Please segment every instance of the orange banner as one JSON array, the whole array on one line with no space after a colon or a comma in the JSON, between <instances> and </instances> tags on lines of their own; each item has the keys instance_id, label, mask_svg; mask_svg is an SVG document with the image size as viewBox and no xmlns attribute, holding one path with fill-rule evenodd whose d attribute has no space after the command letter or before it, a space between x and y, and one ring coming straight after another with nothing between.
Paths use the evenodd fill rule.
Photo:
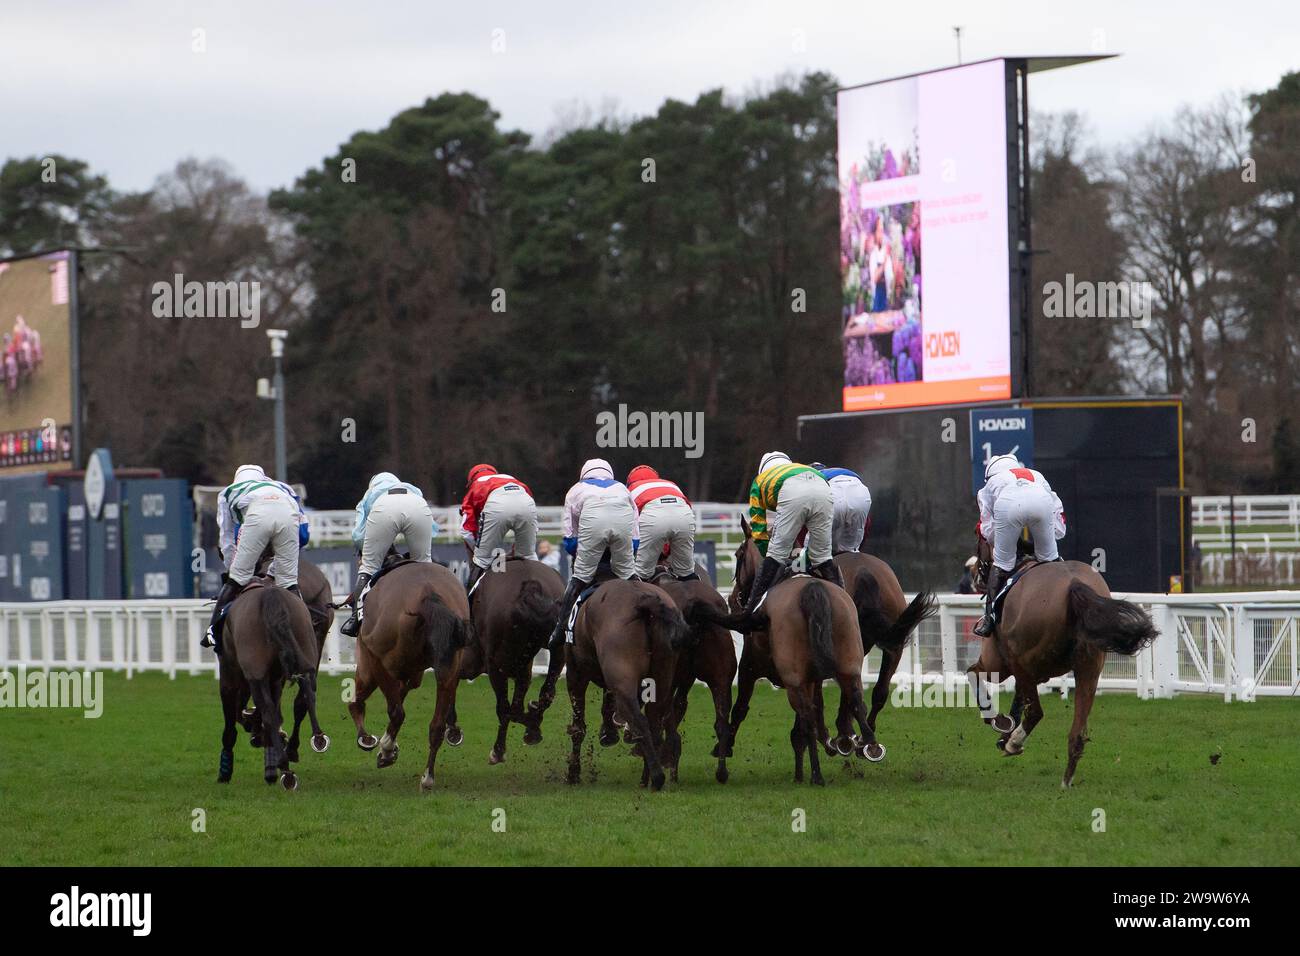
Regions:
<instances>
[{"instance_id":1,"label":"orange banner","mask_svg":"<svg viewBox=\"0 0 1300 956\"><path fill-rule=\"evenodd\" d=\"M915 382L849 387L843 388L843 411L857 411L1007 399L1011 397L1011 381L1010 375L934 382Z\"/></svg>"}]
</instances>

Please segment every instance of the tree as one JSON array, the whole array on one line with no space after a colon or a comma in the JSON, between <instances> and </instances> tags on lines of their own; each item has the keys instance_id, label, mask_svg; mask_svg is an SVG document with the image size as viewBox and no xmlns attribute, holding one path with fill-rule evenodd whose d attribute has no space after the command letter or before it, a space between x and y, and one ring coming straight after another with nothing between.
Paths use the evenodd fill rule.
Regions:
<instances>
[{"instance_id":1,"label":"tree","mask_svg":"<svg viewBox=\"0 0 1300 956\"><path fill-rule=\"evenodd\" d=\"M88 164L83 161L54 154L47 157L32 157L8 160L0 169L0 257L86 244L113 199L113 194L103 176L91 173Z\"/></svg>"}]
</instances>

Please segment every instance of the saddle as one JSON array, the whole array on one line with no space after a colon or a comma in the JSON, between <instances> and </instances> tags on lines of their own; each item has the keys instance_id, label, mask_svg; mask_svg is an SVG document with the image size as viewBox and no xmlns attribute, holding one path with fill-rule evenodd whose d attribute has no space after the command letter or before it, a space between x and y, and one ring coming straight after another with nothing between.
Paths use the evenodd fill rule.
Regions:
<instances>
[{"instance_id":1,"label":"saddle","mask_svg":"<svg viewBox=\"0 0 1300 956\"><path fill-rule=\"evenodd\" d=\"M572 644L574 639L573 633L579 611L585 602L599 587L603 581L598 580L579 593L569 614L565 629L566 643Z\"/></svg>"},{"instance_id":2,"label":"saddle","mask_svg":"<svg viewBox=\"0 0 1300 956\"><path fill-rule=\"evenodd\" d=\"M1012 573L1005 584L994 598L993 605L994 620L1000 621L1002 617L1002 608L1008 594L1013 586L1030 570L1042 564L1032 558L1021 563Z\"/></svg>"}]
</instances>

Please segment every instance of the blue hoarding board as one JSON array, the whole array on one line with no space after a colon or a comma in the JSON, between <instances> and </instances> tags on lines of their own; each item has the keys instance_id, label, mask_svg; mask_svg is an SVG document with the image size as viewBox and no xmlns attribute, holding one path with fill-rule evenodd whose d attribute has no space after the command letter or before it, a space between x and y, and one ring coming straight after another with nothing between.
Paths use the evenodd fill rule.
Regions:
<instances>
[{"instance_id":1,"label":"blue hoarding board","mask_svg":"<svg viewBox=\"0 0 1300 956\"><path fill-rule=\"evenodd\" d=\"M129 598L185 598L193 595L192 544L193 526L192 505L186 481L179 479L150 479L121 481L125 512L124 535L128 593Z\"/></svg>"},{"instance_id":2,"label":"blue hoarding board","mask_svg":"<svg viewBox=\"0 0 1300 956\"><path fill-rule=\"evenodd\" d=\"M65 526L65 592L68 599L75 600L87 598L89 594L88 535L88 514L84 493L80 485L73 483L65 487L67 506Z\"/></svg>"},{"instance_id":3,"label":"blue hoarding board","mask_svg":"<svg viewBox=\"0 0 1300 956\"><path fill-rule=\"evenodd\" d=\"M12 568L16 559L21 566L21 559L14 530L17 520L16 499L19 494L37 491L46 487L46 476L43 472L0 479L0 601L17 601L28 600L26 591L13 583Z\"/></svg>"},{"instance_id":4,"label":"blue hoarding board","mask_svg":"<svg viewBox=\"0 0 1300 956\"><path fill-rule=\"evenodd\" d=\"M100 518L88 520L88 590L90 599L114 600L123 598L123 561L121 515L121 496L120 481L110 480L104 484Z\"/></svg>"},{"instance_id":5,"label":"blue hoarding board","mask_svg":"<svg viewBox=\"0 0 1300 956\"><path fill-rule=\"evenodd\" d=\"M1033 467L1033 410L1020 408L995 408L991 409L971 409L970 416L972 491L977 493L984 485L984 468L992 458L1005 454L1013 454L1027 467Z\"/></svg>"},{"instance_id":6,"label":"blue hoarding board","mask_svg":"<svg viewBox=\"0 0 1300 956\"><path fill-rule=\"evenodd\" d=\"M63 568L64 527L64 493L62 489L46 487L35 491L21 492L10 499L8 519L14 547L10 560L10 582L21 600L42 601L62 600L65 596Z\"/></svg>"}]
</instances>

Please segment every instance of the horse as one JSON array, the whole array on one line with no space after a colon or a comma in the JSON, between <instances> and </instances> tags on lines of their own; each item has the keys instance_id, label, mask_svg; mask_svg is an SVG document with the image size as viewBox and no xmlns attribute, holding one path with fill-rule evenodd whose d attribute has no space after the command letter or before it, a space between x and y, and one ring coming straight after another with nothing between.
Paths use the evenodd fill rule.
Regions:
<instances>
[{"instance_id":1,"label":"horse","mask_svg":"<svg viewBox=\"0 0 1300 956\"><path fill-rule=\"evenodd\" d=\"M638 580L613 579L602 584L581 606L573 629L573 643L566 646L567 687L574 717L569 728L572 744L566 780L573 785L581 781L580 751L586 733L585 716L587 686L591 683L605 689L600 736L603 746L618 742L614 710L624 719L637 743L644 764L640 785L662 790L666 778L662 762L663 755L681 751L675 725L668 719L671 710L677 653L687 638L687 625L669 596L660 588Z\"/></svg>"},{"instance_id":2,"label":"horse","mask_svg":"<svg viewBox=\"0 0 1300 956\"><path fill-rule=\"evenodd\" d=\"M219 659L220 693L225 719L218 782L229 782L233 774L233 748L241 707L251 694L257 705L264 755L264 779L269 785L279 776L284 789L297 790L298 780L288 765L296 759L296 729L292 754L282 734L280 702L284 681L293 680L299 689L295 712L301 707L310 716L314 748L318 739L328 745L316 716L315 673L319 653L306 604L286 590L257 578L230 603L223 627L222 653Z\"/></svg>"},{"instance_id":3,"label":"horse","mask_svg":"<svg viewBox=\"0 0 1300 956\"><path fill-rule=\"evenodd\" d=\"M717 741L711 755L719 760L714 778L720 783L728 782L726 760L730 747L729 715L732 698L731 686L738 670L731 632L717 623L699 620L695 608L700 605L712 606L721 616L727 613L726 603L711 582L703 579L680 581L663 571L653 580L672 600L687 621L695 619L685 643L678 654L673 686L673 704L668 717L670 726L676 731L687 712L690 690L698 679L709 688L715 708L714 728ZM668 753L669 774L676 783L681 750L679 745ZM672 739L680 740L675 732Z\"/></svg>"},{"instance_id":4,"label":"horse","mask_svg":"<svg viewBox=\"0 0 1300 956\"><path fill-rule=\"evenodd\" d=\"M1073 671L1075 676L1074 719L1068 735L1067 762L1061 788L1070 788L1087 739L1087 724L1107 652L1132 656L1155 639L1158 631L1145 611L1129 601L1114 599L1102 576L1088 564L1075 561L1037 562L1030 558L1021 561L1016 570L1024 574L1006 594L992 639L984 641L979 659L967 670L977 676L1012 674L1016 687L1011 717L1015 720L1024 712L1012 731L1001 735L998 744L1006 756L1020 756L1027 738L1043 715L1038 693L1038 684ZM975 589L983 594L991 562L992 546L978 532Z\"/></svg>"},{"instance_id":5,"label":"horse","mask_svg":"<svg viewBox=\"0 0 1300 956\"><path fill-rule=\"evenodd\" d=\"M324 574L310 561L300 559L298 569L298 586L301 597L308 610L316 640L313 671L311 677L312 691L316 691L318 669L326 640L334 619L332 588ZM305 698L300 688L294 702L294 725L287 744L289 760L296 763L299 758L300 727L307 711ZM247 695L242 702L240 721L250 735L250 743L255 747L261 747L263 739L257 711L249 708ZM330 743L328 735L320 734L312 736L311 745L314 752L321 753L327 751ZM258 564L257 575L263 574L271 559L269 549Z\"/></svg>"},{"instance_id":6,"label":"horse","mask_svg":"<svg viewBox=\"0 0 1300 956\"><path fill-rule=\"evenodd\" d=\"M921 591L908 603L896 576L887 563L874 556L858 552L843 552L834 558L857 610L864 651L868 654L874 646L881 649L880 669L873 689L867 723L874 733L878 715L888 701L890 684L910 635L922 622L938 612L933 591ZM823 725L819 725L825 750L832 756L848 756L855 744L851 730L851 713L842 697L836 721L838 736L832 742ZM820 689L817 709L822 710Z\"/></svg>"},{"instance_id":7,"label":"horse","mask_svg":"<svg viewBox=\"0 0 1300 956\"><path fill-rule=\"evenodd\" d=\"M861 681L864 653L857 609L846 590L830 582L806 576L778 576L754 614L745 614L744 609L761 559L747 520L740 518L745 537L736 552L736 573L728 603L735 613L721 619L712 608L696 607L693 618L715 622L745 635L739 668L737 693L730 720L730 756L739 727L747 715L754 687L760 677L785 690L795 718L790 737L795 759L795 782L803 782L803 752L808 750L812 784L824 785L817 749L820 720L817 702L822 681L833 678L841 689L842 705L857 721L860 730L857 754L875 763L886 755L868 723Z\"/></svg>"},{"instance_id":8,"label":"horse","mask_svg":"<svg viewBox=\"0 0 1300 956\"><path fill-rule=\"evenodd\" d=\"M437 699L429 730L429 757L420 785L422 793L433 790L435 758L449 726L465 649L472 642L473 630L466 593L458 578L445 567L432 562L397 562L381 572L365 597L363 624L357 639L356 685L354 699L347 705L357 731L357 745L366 752L378 747L377 768L390 767L398 758L397 736L406 716L402 705L409 692L421 685L426 667L433 669L437 683ZM377 740L364 729L365 702L377 686L384 694L390 719L384 734Z\"/></svg>"},{"instance_id":9,"label":"horse","mask_svg":"<svg viewBox=\"0 0 1300 956\"><path fill-rule=\"evenodd\" d=\"M554 626L563 585L557 571L536 560L509 558L501 571L488 571L480 578L469 599L475 637L462 658L460 678L470 680L486 672L495 694L499 733L489 755L489 765L497 765L505 760L507 732L511 721L527 724L523 741L530 746L541 741L540 718L531 723L524 712L524 702L532 677L532 661L545 645ZM508 692L510 679L515 681L513 700Z\"/></svg>"}]
</instances>

